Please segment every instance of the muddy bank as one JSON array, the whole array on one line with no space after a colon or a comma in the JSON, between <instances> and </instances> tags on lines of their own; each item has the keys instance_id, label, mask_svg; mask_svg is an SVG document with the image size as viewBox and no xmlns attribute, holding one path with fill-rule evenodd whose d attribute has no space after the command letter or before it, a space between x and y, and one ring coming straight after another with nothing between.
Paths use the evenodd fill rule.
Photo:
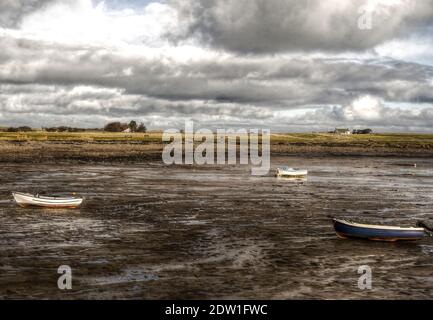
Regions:
<instances>
[{"instance_id":1,"label":"muddy bank","mask_svg":"<svg viewBox=\"0 0 433 320\"><path fill-rule=\"evenodd\" d=\"M25 163L58 162L62 162L66 161L83 163L84 162L109 162L140 161L149 161L161 159L161 153L163 149L163 144L150 143L110 141L96 142L67 141L0 141L0 162Z\"/></svg>"},{"instance_id":2,"label":"muddy bank","mask_svg":"<svg viewBox=\"0 0 433 320\"><path fill-rule=\"evenodd\" d=\"M115 162L119 163L126 162L137 162L156 161L160 159L164 144L135 141L95 141L91 142L75 141L0 141L0 163L20 163L73 162L86 163ZM405 147L363 146L348 144L307 145L299 144L271 144L271 155L276 156L366 156L419 158L424 157L433 157L433 149L420 147L415 148Z\"/></svg>"}]
</instances>

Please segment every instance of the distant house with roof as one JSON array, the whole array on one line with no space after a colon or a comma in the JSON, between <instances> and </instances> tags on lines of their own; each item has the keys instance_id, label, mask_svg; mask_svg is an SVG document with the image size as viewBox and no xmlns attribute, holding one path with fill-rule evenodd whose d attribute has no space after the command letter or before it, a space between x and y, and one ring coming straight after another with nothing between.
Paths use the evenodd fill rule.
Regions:
<instances>
[{"instance_id":1,"label":"distant house with roof","mask_svg":"<svg viewBox=\"0 0 433 320\"><path fill-rule=\"evenodd\" d=\"M350 129L346 128L336 128L333 133L336 134L344 135L348 135L352 134L352 131Z\"/></svg>"}]
</instances>

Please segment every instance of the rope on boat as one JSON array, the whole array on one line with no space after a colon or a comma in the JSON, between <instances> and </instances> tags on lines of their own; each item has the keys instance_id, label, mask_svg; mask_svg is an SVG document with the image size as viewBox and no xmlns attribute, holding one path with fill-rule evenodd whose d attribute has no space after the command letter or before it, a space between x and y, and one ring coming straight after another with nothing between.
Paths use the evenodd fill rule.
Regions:
<instances>
[{"instance_id":1,"label":"rope on boat","mask_svg":"<svg viewBox=\"0 0 433 320\"><path fill-rule=\"evenodd\" d=\"M433 237L433 226L432 226L428 224L424 221L418 221L417 224L418 228L419 227L425 228L424 229L427 235L430 235L428 236Z\"/></svg>"}]
</instances>

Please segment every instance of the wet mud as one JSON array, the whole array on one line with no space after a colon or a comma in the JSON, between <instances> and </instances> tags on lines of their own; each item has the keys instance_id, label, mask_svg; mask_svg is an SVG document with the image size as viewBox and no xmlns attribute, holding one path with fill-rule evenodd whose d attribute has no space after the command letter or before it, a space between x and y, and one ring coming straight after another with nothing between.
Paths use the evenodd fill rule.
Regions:
<instances>
[{"instance_id":1,"label":"wet mud","mask_svg":"<svg viewBox=\"0 0 433 320\"><path fill-rule=\"evenodd\" d=\"M166 166L159 159L138 163L74 163L50 164L2 162L0 182L0 299L36 298L41 299L245 299L400 299L433 298L433 237L414 243L386 243L337 239L329 217L345 218L362 222L414 226L418 220L433 221L433 159L426 158L374 157L310 157L272 156L272 168L282 165L307 168L310 173L306 180L277 179L271 175L264 177L252 177L248 166ZM11 191L65 195L75 192L87 199L79 210L20 208L12 201ZM72 290L62 291L57 288L57 267L68 264L72 269ZM358 268L368 264L373 270L372 290L361 291L358 287Z\"/></svg>"}]
</instances>

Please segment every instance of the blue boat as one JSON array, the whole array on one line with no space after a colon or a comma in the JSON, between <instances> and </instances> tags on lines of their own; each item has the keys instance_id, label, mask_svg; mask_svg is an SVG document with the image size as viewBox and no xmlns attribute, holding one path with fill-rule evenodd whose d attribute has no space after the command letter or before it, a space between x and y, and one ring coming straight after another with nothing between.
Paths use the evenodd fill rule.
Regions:
<instances>
[{"instance_id":1,"label":"blue boat","mask_svg":"<svg viewBox=\"0 0 433 320\"><path fill-rule=\"evenodd\" d=\"M365 239L377 241L391 241L389 242L402 241L419 240L423 238L425 234L425 228L410 227L406 228L402 227L374 225L355 223L343 220L333 219L334 228L338 237L346 239L347 238L352 238Z\"/></svg>"}]
</instances>

